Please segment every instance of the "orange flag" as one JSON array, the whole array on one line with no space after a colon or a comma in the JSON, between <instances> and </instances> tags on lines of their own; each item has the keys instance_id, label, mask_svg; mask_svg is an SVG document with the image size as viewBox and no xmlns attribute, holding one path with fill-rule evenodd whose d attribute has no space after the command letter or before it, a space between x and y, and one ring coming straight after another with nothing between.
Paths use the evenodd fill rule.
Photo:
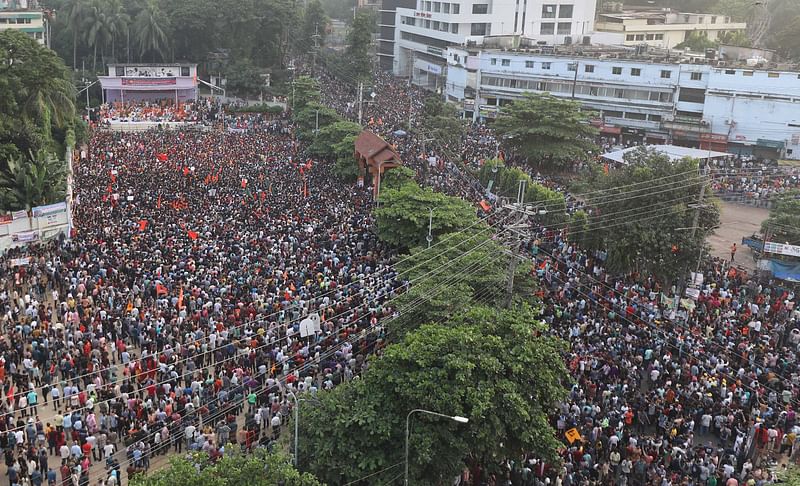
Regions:
<instances>
[{"instance_id":1,"label":"orange flag","mask_svg":"<svg viewBox=\"0 0 800 486\"><path fill-rule=\"evenodd\" d=\"M199 236L197 232L190 230L188 232L189 239L196 240L198 237Z\"/></svg>"},{"instance_id":2,"label":"orange flag","mask_svg":"<svg viewBox=\"0 0 800 486\"><path fill-rule=\"evenodd\" d=\"M141 220L138 222L139 226L139 231L144 231L146 228L148 224L148 221L146 220Z\"/></svg>"},{"instance_id":3,"label":"orange flag","mask_svg":"<svg viewBox=\"0 0 800 486\"><path fill-rule=\"evenodd\" d=\"M161 196L160 193L157 199L157 206L156 204L157 209L160 209L161 207Z\"/></svg>"},{"instance_id":4,"label":"orange flag","mask_svg":"<svg viewBox=\"0 0 800 486\"><path fill-rule=\"evenodd\" d=\"M184 295L183 287L181 287L179 293L179 295L177 305L178 310L181 310L183 307L183 293Z\"/></svg>"}]
</instances>

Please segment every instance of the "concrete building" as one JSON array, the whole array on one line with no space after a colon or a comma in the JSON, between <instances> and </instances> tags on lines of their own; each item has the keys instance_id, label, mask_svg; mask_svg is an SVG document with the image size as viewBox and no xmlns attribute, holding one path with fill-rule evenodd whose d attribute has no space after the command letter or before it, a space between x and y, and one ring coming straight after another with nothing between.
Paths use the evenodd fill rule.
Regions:
<instances>
[{"instance_id":1,"label":"concrete building","mask_svg":"<svg viewBox=\"0 0 800 486\"><path fill-rule=\"evenodd\" d=\"M595 0L457 0L449 1L417 0L413 7L396 8L393 71L396 76L412 77L412 82L438 92L443 90L448 68L446 49L452 46L473 46L483 44L484 39L492 36L509 37L517 46L523 38L529 42L551 45L584 42L583 37L594 30Z\"/></svg>"},{"instance_id":2,"label":"concrete building","mask_svg":"<svg viewBox=\"0 0 800 486\"><path fill-rule=\"evenodd\" d=\"M197 64L164 64L108 64L108 76L98 76L102 87L103 101L108 103L132 101L154 101L165 100L177 103L196 99L198 94L197 85Z\"/></svg>"},{"instance_id":3,"label":"concrete building","mask_svg":"<svg viewBox=\"0 0 800 486\"><path fill-rule=\"evenodd\" d=\"M378 11L378 28L379 26L377 52L380 68L386 71L393 71L395 67L395 48L396 12L397 8L414 8L418 0L383 0Z\"/></svg>"},{"instance_id":4,"label":"concrete building","mask_svg":"<svg viewBox=\"0 0 800 486\"><path fill-rule=\"evenodd\" d=\"M497 116L501 107L529 92L547 93L576 100L599 114L593 122L602 133L620 143L632 142L667 143L713 150L778 158L800 159L800 72L783 69L758 69L741 64L733 66L716 60L712 63L684 62L674 59L633 58L599 50L583 56L572 53L551 54L504 50L482 50L457 47L447 49L448 62L446 92L448 100L461 104L466 117L489 120Z\"/></svg>"},{"instance_id":5,"label":"concrete building","mask_svg":"<svg viewBox=\"0 0 800 486\"><path fill-rule=\"evenodd\" d=\"M49 25L43 9L38 8L38 3L32 0L0 0L0 30L17 30L25 33L42 45L50 46Z\"/></svg>"},{"instance_id":6,"label":"concrete building","mask_svg":"<svg viewBox=\"0 0 800 486\"><path fill-rule=\"evenodd\" d=\"M629 46L645 44L655 47L666 48L672 48L685 41L691 33L701 33L706 35L709 40L715 40L722 34L728 32L744 32L747 27L746 23L732 22L730 18L722 15L674 12L668 9L653 11L625 11L618 13L600 13L595 28L599 31L619 33L624 35L624 44Z\"/></svg>"}]
</instances>

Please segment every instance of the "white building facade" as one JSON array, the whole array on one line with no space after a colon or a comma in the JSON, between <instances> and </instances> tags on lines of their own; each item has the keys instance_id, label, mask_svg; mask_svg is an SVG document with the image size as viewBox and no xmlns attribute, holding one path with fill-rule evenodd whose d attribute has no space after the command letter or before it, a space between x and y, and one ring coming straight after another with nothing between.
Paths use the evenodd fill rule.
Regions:
<instances>
[{"instance_id":1,"label":"white building facade","mask_svg":"<svg viewBox=\"0 0 800 486\"><path fill-rule=\"evenodd\" d=\"M454 46L469 46L480 45L487 36L509 36L516 44L522 38L550 45L583 42L583 36L594 29L595 0L459 0L447 1L417 0L416 8L396 8L393 72L396 76L412 77L412 82L442 93L447 75L447 48Z\"/></svg>"},{"instance_id":2,"label":"white building facade","mask_svg":"<svg viewBox=\"0 0 800 486\"><path fill-rule=\"evenodd\" d=\"M622 143L629 142L667 143L774 158L800 159L800 74L796 72L672 62L654 62L630 59L566 56L496 50L470 51L464 48L450 48L448 52L448 77L445 84L448 101L462 103L466 118L493 119L502 107L528 92L540 93L547 92L560 97L572 98L598 113L594 123L603 134Z\"/></svg>"}]
</instances>

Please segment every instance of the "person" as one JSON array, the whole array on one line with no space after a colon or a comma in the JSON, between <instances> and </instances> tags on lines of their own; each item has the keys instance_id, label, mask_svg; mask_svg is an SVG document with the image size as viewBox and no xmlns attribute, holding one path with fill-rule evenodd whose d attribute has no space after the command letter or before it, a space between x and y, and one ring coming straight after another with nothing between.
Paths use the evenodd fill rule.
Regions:
<instances>
[{"instance_id":1,"label":"person","mask_svg":"<svg viewBox=\"0 0 800 486\"><path fill-rule=\"evenodd\" d=\"M733 262L735 261L735 256L737 249L737 244L734 242L731 247L730 250L730 254L731 256L730 261Z\"/></svg>"}]
</instances>

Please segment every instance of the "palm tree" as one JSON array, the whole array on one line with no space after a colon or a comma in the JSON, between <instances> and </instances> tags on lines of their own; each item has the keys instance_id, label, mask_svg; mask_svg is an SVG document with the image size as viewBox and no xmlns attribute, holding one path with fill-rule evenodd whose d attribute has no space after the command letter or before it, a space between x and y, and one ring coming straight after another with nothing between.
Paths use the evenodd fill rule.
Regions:
<instances>
[{"instance_id":1,"label":"palm tree","mask_svg":"<svg viewBox=\"0 0 800 486\"><path fill-rule=\"evenodd\" d=\"M85 13L85 0L71 0L67 8L67 19L73 34L73 61L72 66L74 71L77 67L77 46L79 33L82 27Z\"/></svg>"},{"instance_id":2,"label":"palm tree","mask_svg":"<svg viewBox=\"0 0 800 486\"><path fill-rule=\"evenodd\" d=\"M40 76L25 86L23 97L24 101L22 114L25 121L37 121L45 130L49 132L51 122L60 127L66 126L73 118L75 114L75 88L69 80L60 76Z\"/></svg>"},{"instance_id":3,"label":"palm tree","mask_svg":"<svg viewBox=\"0 0 800 486\"><path fill-rule=\"evenodd\" d=\"M155 0L147 0L147 2L135 19L134 26L135 36L138 41L139 47L139 54L141 58L150 51L153 55L154 62L157 53L163 60L164 56L164 51L167 47L168 40L166 32L167 27L166 18L160 10Z\"/></svg>"},{"instance_id":4,"label":"palm tree","mask_svg":"<svg viewBox=\"0 0 800 486\"><path fill-rule=\"evenodd\" d=\"M87 44L93 47L93 72L97 73L96 66L98 45L101 45L101 54L104 58L105 47L112 39L110 27L110 20L107 15L106 6L104 0L93 0L86 10L85 21L85 33Z\"/></svg>"},{"instance_id":5,"label":"palm tree","mask_svg":"<svg viewBox=\"0 0 800 486\"><path fill-rule=\"evenodd\" d=\"M64 163L45 151L40 149L35 155L31 152L30 159L21 156L7 160L7 168L0 173L0 207L7 210L18 210L23 209L30 211L32 207L63 201L66 191L66 167Z\"/></svg>"},{"instance_id":6,"label":"palm tree","mask_svg":"<svg viewBox=\"0 0 800 486\"><path fill-rule=\"evenodd\" d=\"M112 58L116 61L115 49L117 36L128 34L129 26L131 20L122 3L120 0L109 0L106 4L106 15L109 22L108 27L112 38L111 45L112 50L111 53Z\"/></svg>"}]
</instances>

